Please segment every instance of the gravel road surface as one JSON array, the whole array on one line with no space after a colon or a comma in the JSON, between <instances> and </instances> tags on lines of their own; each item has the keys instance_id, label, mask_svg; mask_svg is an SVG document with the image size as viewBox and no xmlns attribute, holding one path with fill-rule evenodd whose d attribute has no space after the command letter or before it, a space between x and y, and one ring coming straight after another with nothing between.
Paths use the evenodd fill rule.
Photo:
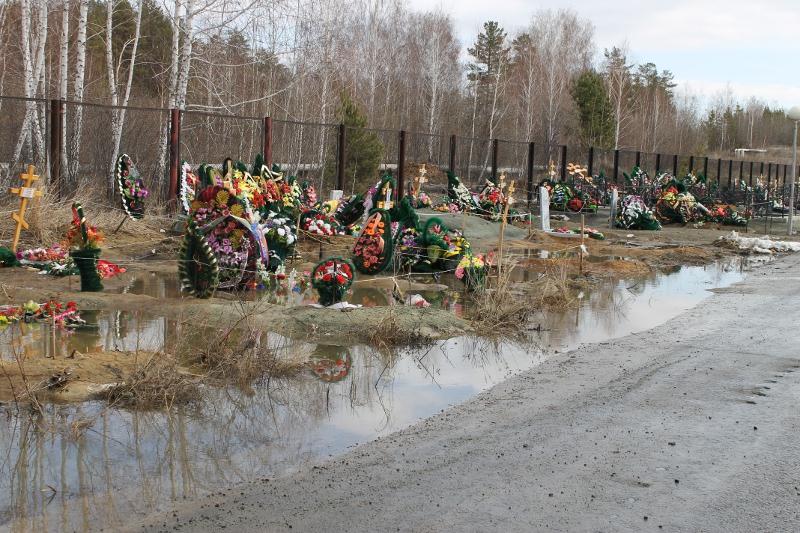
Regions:
<instances>
[{"instance_id":1,"label":"gravel road surface","mask_svg":"<svg viewBox=\"0 0 800 533\"><path fill-rule=\"evenodd\" d=\"M555 355L542 365L513 378L460 405L398 433L361 446L335 460L310 467L287 478L262 481L236 487L149 518L147 524L130 524L135 530L234 531L684 531L800 531L800 259L799 255L781 259L752 272L744 282L721 290L695 308L653 330Z\"/></svg>"}]
</instances>

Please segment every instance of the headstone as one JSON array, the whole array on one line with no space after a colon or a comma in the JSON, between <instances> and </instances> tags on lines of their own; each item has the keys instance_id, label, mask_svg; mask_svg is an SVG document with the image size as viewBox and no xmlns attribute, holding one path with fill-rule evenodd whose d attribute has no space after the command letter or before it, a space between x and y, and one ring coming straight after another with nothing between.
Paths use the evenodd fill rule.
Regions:
<instances>
[{"instance_id":1,"label":"headstone","mask_svg":"<svg viewBox=\"0 0 800 533\"><path fill-rule=\"evenodd\" d=\"M545 231L550 231L550 215L549 211L550 195L547 189L541 186L539 189L540 215L540 230Z\"/></svg>"},{"instance_id":2,"label":"headstone","mask_svg":"<svg viewBox=\"0 0 800 533\"><path fill-rule=\"evenodd\" d=\"M343 196L343 190L331 190L330 193L330 200L340 200Z\"/></svg>"},{"instance_id":3,"label":"headstone","mask_svg":"<svg viewBox=\"0 0 800 533\"><path fill-rule=\"evenodd\" d=\"M615 229L615 224L616 214L618 203L618 190L613 188L611 195L610 207L609 224L609 229Z\"/></svg>"}]
</instances>

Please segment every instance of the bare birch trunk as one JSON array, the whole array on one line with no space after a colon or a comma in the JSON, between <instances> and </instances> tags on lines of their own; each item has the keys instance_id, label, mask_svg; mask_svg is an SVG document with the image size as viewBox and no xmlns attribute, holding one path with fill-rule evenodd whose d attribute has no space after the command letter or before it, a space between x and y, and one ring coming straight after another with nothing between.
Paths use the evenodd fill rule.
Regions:
<instances>
[{"instance_id":1,"label":"bare birch trunk","mask_svg":"<svg viewBox=\"0 0 800 533\"><path fill-rule=\"evenodd\" d=\"M122 108L113 111L114 116L113 125L113 147L109 173L111 181L111 186L113 189L113 183L116 161L119 154L121 139L126 117L126 107L129 102L137 56L139 42L141 31L141 24L143 5L140 0L137 6L137 16L135 24L134 35L130 57L127 77L124 95L121 104ZM117 100L118 98L116 86L116 80L109 78L109 84L114 83L114 87L112 91L112 97L113 105L118 105ZM107 24L111 23L111 16L108 17ZM109 44L111 42L111 33L108 37ZM107 31L110 31L110 26L107 25ZM122 56L118 62L122 64ZM112 48L108 45L108 51ZM109 74L113 76L113 71Z\"/></svg>"},{"instance_id":2,"label":"bare birch trunk","mask_svg":"<svg viewBox=\"0 0 800 533\"><path fill-rule=\"evenodd\" d=\"M86 48L88 19L88 0L79 0L79 10L78 31L76 45L76 59L75 74L73 84L73 99L79 102L83 101L85 85ZM72 140L69 146L69 158L68 171L69 177L73 182L77 180L79 170L83 116L83 106L76 104L73 117Z\"/></svg>"},{"instance_id":3,"label":"bare birch trunk","mask_svg":"<svg viewBox=\"0 0 800 533\"><path fill-rule=\"evenodd\" d=\"M69 28L70 0L63 0L62 22L60 43L59 72L59 96L61 100L66 100L68 92L68 68L69 36ZM62 126L60 134L63 143L66 141L67 123L66 109L64 109L64 115L62 119ZM61 150L61 168L66 170L68 161L67 150Z\"/></svg>"}]
</instances>

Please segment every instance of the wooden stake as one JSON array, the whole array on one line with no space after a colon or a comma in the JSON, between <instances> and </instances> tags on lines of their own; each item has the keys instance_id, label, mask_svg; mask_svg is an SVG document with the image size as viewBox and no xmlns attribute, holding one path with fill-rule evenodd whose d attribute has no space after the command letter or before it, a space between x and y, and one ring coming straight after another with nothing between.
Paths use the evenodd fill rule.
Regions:
<instances>
[{"instance_id":1,"label":"wooden stake","mask_svg":"<svg viewBox=\"0 0 800 533\"><path fill-rule=\"evenodd\" d=\"M582 275L583 271L583 254L584 246L585 232L584 234L585 228L585 218L584 214L581 214L581 247L579 253L580 258L579 263L579 271Z\"/></svg>"},{"instance_id":2,"label":"wooden stake","mask_svg":"<svg viewBox=\"0 0 800 533\"><path fill-rule=\"evenodd\" d=\"M114 230L113 234L117 234L120 230L128 218L127 214L126 216L124 216L122 220L115 230Z\"/></svg>"},{"instance_id":3,"label":"wooden stake","mask_svg":"<svg viewBox=\"0 0 800 533\"><path fill-rule=\"evenodd\" d=\"M501 221L498 248L498 257L497 261L498 275L498 287L501 276L503 251L504 233L507 222L508 211L513 200L511 196L515 189L515 183L513 180L510 186L509 186Z\"/></svg>"},{"instance_id":4,"label":"wooden stake","mask_svg":"<svg viewBox=\"0 0 800 533\"><path fill-rule=\"evenodd\" d=\"M51 308L51 327L52 349L52 358L55 359L56 357L56 330L55 313Z\"/></svg>"},{"instance_id":5,"label":"wooden stake","mask_svg":"<svg viewBox=\"0 0 800 533\"><path fill-rule=\"evenodd\" d=\"M27 173L21 175L20 178L23 182L23 187L11 188L9 193L17 195L21 198L20 207L18 213L12 213L11 218L17 222L11 249L16 253L22 229L28 229L29 225L24 218L29 198L30 199L41 197L42 193L33 186L33 182L38 180L39 176L34 174L35 166L30 163L27 168Z\"/></svg>"}]
</instances>

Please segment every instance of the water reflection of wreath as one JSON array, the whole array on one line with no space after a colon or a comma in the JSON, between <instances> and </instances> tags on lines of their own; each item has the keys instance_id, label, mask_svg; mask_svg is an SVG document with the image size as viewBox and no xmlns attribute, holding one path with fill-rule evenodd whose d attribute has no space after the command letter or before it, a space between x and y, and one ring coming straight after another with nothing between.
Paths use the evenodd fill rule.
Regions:
<instances>
[{"instance_id":1,"label":"water reflection of wreath","mask_svg":"<svg viewBox=\"0 0 800 533\"><path fill-rule=\"evenodd\" d=\"M352 364L352 357L344 348L333 346L319 346L309 364L311 371L322 381L328 383L333 383L341 381L347 377L350 371Z\"/></svg>"},{"instance_id":2,"label":"water reflection of wreath","mask_svg":"<svg viewBox=\"0 0 800 533\"><path fill-rule=\"evenodd\" d=\"M130 157L126 154L121 154L117 160L115 174L118 189L120 193L123 207L127 215L132 219L141 219L144 215L144 200L149 196L149 192L143 182Z\"/></svg>"}]
</instances>

